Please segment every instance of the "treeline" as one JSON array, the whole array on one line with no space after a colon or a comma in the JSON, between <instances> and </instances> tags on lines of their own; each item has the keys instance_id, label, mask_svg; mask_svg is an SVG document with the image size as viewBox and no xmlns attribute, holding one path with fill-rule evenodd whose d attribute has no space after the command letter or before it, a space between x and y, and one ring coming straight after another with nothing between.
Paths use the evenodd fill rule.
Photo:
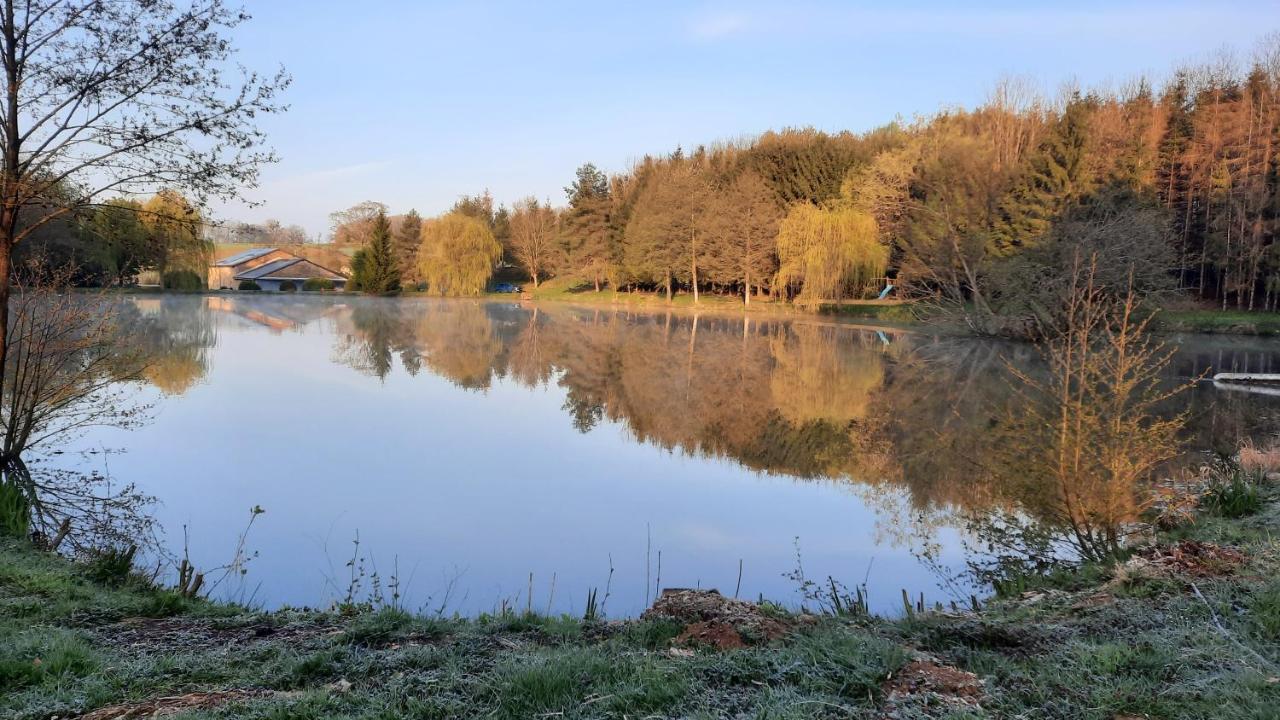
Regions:
<instances>
[{"instance_id":1,"label":"treeline","mask_svg":"<svg viewBox=\"0 0 1280 720\"><path fill-rule=\"evenodd\" d=\"M203 287L213 251L206 234L206 222L197 206L180 193L170 190L162 190L147 199L115 198L94 206L88 206L44 225L27 241L15 247L15 258L19 264L33 257L56 267L73 267L75 284L86 286L132 285L142 273L154 273L156 281L180 289L197 289Z\"/></svg>"},{"instance_id":2,"label":"treeline","mask_svg":"<svg viewBox=\"0 0 1280 720\"><path fill-rule=\"evenodd\" d=\"M1126 281L1131 271L1141 292L1183 292L1225 308L1274 310L1280 302L1280 254L1274 241L1280 209L1280 43L1271 38L1245 63L1226 61L1178 70L1160 86L1139 78L1116 90L1073 90L1050 102L1019 81L1002 81L983 105L859 134L796 130L769 132L757 138L643 158L627 171L609 176L590 163L580 167L566 191L564 208L531 197L495 211L489 198L465 198L452 213L478 217L501 244L504 259L523 268L535 284L551 277L614 290L739 294L746 302L763 295L814 304L877 293L890 283L909 294L961 303L984 330L1045 322L1058 289L1052 281L1075 256L1096 257L1102 283Z\"/></svg>"}]
</instances>

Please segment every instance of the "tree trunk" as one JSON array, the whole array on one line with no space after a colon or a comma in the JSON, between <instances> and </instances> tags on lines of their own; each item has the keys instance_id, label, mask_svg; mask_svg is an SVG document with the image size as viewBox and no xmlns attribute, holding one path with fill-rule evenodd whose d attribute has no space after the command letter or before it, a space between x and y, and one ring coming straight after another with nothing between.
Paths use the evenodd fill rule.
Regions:
<instances>
[{"instance_id":1,"label":"tree trunk","mask_svg":"<svg viewBox=\"0 0 1280 720\"><path fill-rule=\"evenodd\" d=\"M5 380L7 364L7 342L9 319L9 308L11 289L11 272L12 236L6 224L6 229L0 230L0 253L0 401L3 401L7 389Z\"/></svg>"},{"instance_id":2,"label":"tree trunk","mask_svg":"<svg viewBox=\"0 0 1280 720\"><path fill-rule=\"evenodd\" d=\"M672 301L672 277L670 272L667 272L665 278L665 287L666 299L668 303Z\"/></svg>"},{"instance_id":3,"label":"tree trunk","mask_svg":"<svg viewBox=\"0 0 1280 720\"><path fill-rule=\"evenodd\" d=\"M744 305L749 305L751 293L750 275L749 271L745 274L744 281L744 287L743 291L744 301Z\"/></svg>"},{"instance_id":4,"label":"tree trunk","mask_svg":"<svg viewBox=\"0 0 1280 720\"><path fill-rule=\"evenodd\" d=\"M696 230L691 231L691 283L694 302L696 305L699 301L698 278L697 256L696 239Z\"/></svg>"}]
</instances>

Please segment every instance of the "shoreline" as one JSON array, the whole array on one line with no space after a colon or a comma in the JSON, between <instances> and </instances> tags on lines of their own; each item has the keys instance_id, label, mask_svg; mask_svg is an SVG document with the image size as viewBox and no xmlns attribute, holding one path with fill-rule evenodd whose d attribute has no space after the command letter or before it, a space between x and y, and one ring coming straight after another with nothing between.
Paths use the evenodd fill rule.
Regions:
<instances>
[{"instance_id":1,"label":"shoreline","mask_svg":"<svg viewBox=\"0 0 1280 720\"><path fill-rule=\"evenodd\" d=\"M684 316L753 317L816 321L847 327L903 332L918 332L937 335L978 337L961 327L929 323L914 317L904 301L852 301L810 309L783 302L761 301L748 306L722 295L705 295L703 301L695 306L690 296L678 295L671 303L658 295L590 291L581 293L485 293L479 296L440 299L473 300L516 303L530 307L549 305L656 313L672 313ZM1280 313L1206 309L1202 310L1161 310L1152 329L1160 335L1187 334L1268 337L1280 336ZM225 297L229 296L268 297L273 293L253 293L228 290L175 291L152 287L106 288L106 294L149 296L161 295ZM293 296L345 297L341 292L299 292ZM436 298L418 291L408 291L389 296L403 298ZM352 297L365 295L352 292Z\"/></svg>"},{"instance_id":2,"label":"shoreline","mask_svg":"<svg viewBox=\"0 0 1280 720\"><path fill-rule=\"evenodd\" d=\"M810 599L810 612L794 612L767 601L748 603L701 591L672 591L639 618L626 620L506 611L466 618L415 613L390 605L347 604L323 610L289 609L266 612L184 595L138 575L112 576L95 564L39 551L23 540L0 540L0 714L25 720L70 717L98 720L187 711L186 717L565 717L1075 717L1262 718L1280 702L1280 487L1273 480L1262 487L1263 506L1251 516L1228 518L1202 508L1192 522L1161 533L1125 560L1021 579L980 609L916 605L899 617L871 616L859 605Z\"/></svg>"}]
</instances>

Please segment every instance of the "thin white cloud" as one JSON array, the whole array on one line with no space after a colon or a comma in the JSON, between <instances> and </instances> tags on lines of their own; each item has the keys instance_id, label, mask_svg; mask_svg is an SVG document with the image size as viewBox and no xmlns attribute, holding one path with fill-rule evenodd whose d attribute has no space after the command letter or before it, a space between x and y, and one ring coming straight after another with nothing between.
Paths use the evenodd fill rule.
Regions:
<instances>
[{"instance_id":1,"label":"thin white cloud","mask_svg":"<svg viewBox=\"0 0 1280 720\"><path fill-rule=\"evenodd\" d=\"M684 34L695 41L706 42L761 35L790 39L826 37L947 35L991 38L1015 36L1078 34L1126 37L1136 33L1185 30L1210 24L1238 23L1256 19L1257 11L1195 3L1161 6L1158 13L1152 5L1140 4L1115 7L1083 8L1069 6L1010 9L1006 8L889 8L840 4L798 3L785 5L711 6L685 17Z\"/></svg>"},{"instance_id":2,"label":"thin white cloud","mask_svg":"<svg viewBox=\"0 0 1280 720\"><path fill-rule=\"evenodd\" d=\"M744 14L736 12L712 12L692 18L687 27L688 33L693 39L703 41L713 41L740 34L750 29L750 19Z\"/></svg>"},{"instance_id":3,"label":"thin white cloud","mask_svg":"<svg viewBox=\"0 0 1280 720\"><path fill-rule=\"evenodd\" d=\"M318 183L327 183L340 179L363 175L373 171L387 168L393 164L393 160L379 160L329 168L324 168L274 179L263 184L263 189L289 187L312 186Z\"/></svg>"}]
</instances>

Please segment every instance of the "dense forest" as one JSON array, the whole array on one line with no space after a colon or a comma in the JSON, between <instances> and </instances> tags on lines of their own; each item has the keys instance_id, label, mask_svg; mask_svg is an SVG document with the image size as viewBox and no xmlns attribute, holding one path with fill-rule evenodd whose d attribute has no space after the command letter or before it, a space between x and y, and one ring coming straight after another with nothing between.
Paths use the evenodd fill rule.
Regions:
<instances>
[{"instance_id":1,"label":"dense forest","mask_svg":"<svg viewBox=\"0 0 1280 720\"><path fill-rule=\"evenodd\" d=\"M352 288L381 293L411 287L446 296L483 293L496 271L525 276L535 286L554 278L562 287L600 290L737 295L745 304L765 298L814 305L882 294L959 311L975 332L1030 335L1053 320L1073 264L1089 263L1096 283L1106 287L1131 286L1142 295L1235 309L1274 311L1280 304L1280 252L1275 241L1280 214L1280 39L1270 38L1245 63L1228 59L1176 71L1160 85L1140 78L1110 90L1069 88L1050 100L1019 80L1000 81L983 104L860 133L791 129L640 159L624 172L609 174L589 163L581 166L565 189L565 205L529 197L506 208L486 193L463 197L439 218L389 214L383 204L369 201L333 214L333 243L351 252ZM185 199L167 191L144 203L116 200L49 230L44 244L85 264L87 280L113 285L143 270L200 269L214 236L279 244L304 240L305 232L276 222L195 233L205 223Z\"/></svg>"},{"instance_id":2,"label":"dense forest","mask_svg":"<svg viewBox=\"0 0 1280 720\"><path fill-rule=\"evenodd\" d=\"M1053 305L1054 278L1075 256L1096 257L1100 283L1134 282L1140 291L1186 295L1223 308L1274 310L1280 303L1280 255L1274 242L1280 207L1280 41L1271 38L1246 62L1228 60L1178 70L1159 86L1141 78L1112 90L1068 88L1055 99L1044 98L1020 80L1001 81L983 104L859 133L792 129L641 159L625 172L609 175L590 163L581 166L567 188L564 208L532 197L496 210L489 195L463 198L448 214L476 218L502 246L503 259L524 269L535 285L553 276L597 289L738 294L746 303L763 296L813 304L877 294L890 283L903 295L961 302L981 329L1000 330L1040 321ZM334 216L338 240L358 240L349 219ZM402 265L411 267L417 246L404 243Z\"/></svg>"}]
</instances>

